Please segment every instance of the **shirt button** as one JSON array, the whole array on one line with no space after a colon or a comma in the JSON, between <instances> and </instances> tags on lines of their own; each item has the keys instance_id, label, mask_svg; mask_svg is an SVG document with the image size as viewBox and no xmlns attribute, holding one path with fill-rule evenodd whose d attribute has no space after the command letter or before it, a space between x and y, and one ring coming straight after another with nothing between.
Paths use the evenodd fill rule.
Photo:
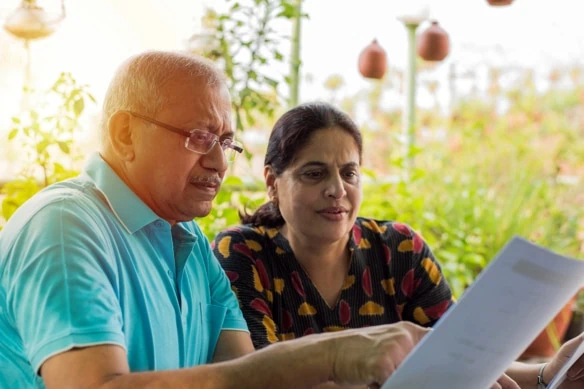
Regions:
<instances>
[{"instance_id":1,"label":"shirt button","mask_svg":"<svg viewBox=\"0 0 584 389\"><path fill-rule=\"evenodd\" d=\"M167 273L169 277L172 277L172 273L171 270L167 270Z\"/></svg>"}]
</instances>

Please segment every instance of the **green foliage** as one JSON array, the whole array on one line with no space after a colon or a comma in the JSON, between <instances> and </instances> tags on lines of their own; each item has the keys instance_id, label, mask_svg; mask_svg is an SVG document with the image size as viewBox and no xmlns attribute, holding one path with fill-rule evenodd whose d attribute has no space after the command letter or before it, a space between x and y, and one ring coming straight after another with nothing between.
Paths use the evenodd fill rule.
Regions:
<instances>
[{"instance_id":1,"label":"green foliage","mask_svg":"<svg viewBox=\"0 0 584 389\"><path fill-rule=\"evenodd\" d=\"M213 207L209 215L196 220L199 225L207 237L211 240L221 231L228 227L236 225L240 223L239 213L248 210L254 210L267 201L267 195L265 194L264 183L259 179L253 179L249 182L246 182L240 178L233 176L225 179L221 189L214 201Z\"/></svg>"},{"instance_id":2,"label":"green foliage","mask_svg":"<svg viewBox=\"0 0 584 389\"><path fill-rule=\"evenodd\" d=\"M583 211L582 184L573 182L569 177L581 177L584 155L577 140L582 134L578 114L566 115L571 110L577 109L578 90L561 92L553 90L541 96L532 93L512 93L511 108L504 116L497 115L488 103L469 100L459 106L448 124L447 142L430 140L417 144L422 151L417 157L417 169L410 182L385 183L373 174L373 182L365 186L361 214L382 219L397 220L410 224L424 236L439 261L455 295L459 296L512 236L519 235L565 255L576 257L581 256ZM399 158L393 172L400 178Z\"/></svg>"},{"instance_id":3,"label":"green foliage","mask_svg":"<svg viewBox=\"0 0 584 389\"><path fill-rule=\"evenodd\" d=\"M17 178L4 186L1 193L5 196L2 201L2 217L6 220L29 198L43 188L51 184L76 175L77 171L73 167L73 162L81 156L75 151L75 132L88 100L95 103L94 97L89 93L86 85L79 85L70 73L61 73L59 77L49 90L44 93L38 105L12 118L12 127L8 135L9 142L17 144L27 163Z\"/></svg>"},{"instance_id":4,"label":"green foliage","mask_svg":"<svg viewBox=\"0 0 584 389\"><path fill-rule=\"evenodd\" d=\"M206 16L205 21L213 30L218 42L218 47L212 56L222 60L229 83L237 130L243 131L245 127L255 126L258 115L272 118L276 109L280 107L277 87L281 81L274 71L274 63L283 62L285 56L279 50L284 39L273 26L281 21L294 18L296 14L296 8L291 1L283 0L248 0L236 1L228 0L232 5L226 14L217 14L211 11Z\"/></svg>"}]
</instances>

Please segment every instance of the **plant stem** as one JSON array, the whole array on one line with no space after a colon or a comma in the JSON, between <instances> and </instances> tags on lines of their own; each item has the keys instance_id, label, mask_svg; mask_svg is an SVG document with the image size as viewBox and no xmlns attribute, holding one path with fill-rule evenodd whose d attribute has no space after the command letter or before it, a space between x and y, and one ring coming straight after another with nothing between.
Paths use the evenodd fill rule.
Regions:
<instances>
[{"instance_id":1,"label":"plant stem","mask_svg":"<svg viewBox=\"0 0 584 389\"><path fill-rule=\"evenodd\" d=\"M301 61L300 60L300 46L301 24L302 15L301 14L301 10L302 0L294 0L296 8L293 20L293 25L291 46L290 67L290 75L289 80L290 94L288 104L290 108L295 107L299 101L299 85L300 81L299 77Z\"/></svg>"}]
</instances>

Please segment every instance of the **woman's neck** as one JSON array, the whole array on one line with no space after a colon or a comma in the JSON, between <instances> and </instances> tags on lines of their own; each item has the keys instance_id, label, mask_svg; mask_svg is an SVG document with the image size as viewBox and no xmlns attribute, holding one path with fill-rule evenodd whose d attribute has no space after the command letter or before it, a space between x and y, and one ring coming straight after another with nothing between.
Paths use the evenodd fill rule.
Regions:
<instances>
[{"instance_id":1,"label":"woman's neck","mask_svg":"<svg viewBox=\"0 0 584 389\"><path fill-rule=\"evenodd\" d=\"M348 246L349 234L344 238L338 241L325 243L321 241L317 242L316 241L307 239L303 235L296 234L284 225L280 231L288 241L297 260L308 273L311 276L316 276L321 273L330 274L332 270L340 268L344 270L347 266L350 253Z\"/></svg>"}]
</instances>

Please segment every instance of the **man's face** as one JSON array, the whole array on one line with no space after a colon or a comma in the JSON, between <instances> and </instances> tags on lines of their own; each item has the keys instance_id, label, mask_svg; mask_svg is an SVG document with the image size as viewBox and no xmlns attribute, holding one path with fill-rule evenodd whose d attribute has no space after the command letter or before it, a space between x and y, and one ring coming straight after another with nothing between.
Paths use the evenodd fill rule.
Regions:
<instances>
[{"instance_id":1,"label":"man's face","mask_svg":"<svg viewBox=\"0 0 584 389\"><path fill-rule=\"evenodd\" d=\"M190 220L206 215L210 212L213 200L217 193L227 168L227 163L220 145L216 143L208 153L203 155L192 152L185 147L186 137L149 123L137 117L132 117L131 126L141 126L132 132L135 139L135 158L128 165L128 177L133 190L143 199L157 215L171 223ZM231 107L229 93L225 85L206 86L203 81L184 78L176 80L165 88L171 99L171 103L152 119L186 130L197 129L210 132L219 136L221 140L233 136L230 118Z\"/></svg>"}]
</instances>

